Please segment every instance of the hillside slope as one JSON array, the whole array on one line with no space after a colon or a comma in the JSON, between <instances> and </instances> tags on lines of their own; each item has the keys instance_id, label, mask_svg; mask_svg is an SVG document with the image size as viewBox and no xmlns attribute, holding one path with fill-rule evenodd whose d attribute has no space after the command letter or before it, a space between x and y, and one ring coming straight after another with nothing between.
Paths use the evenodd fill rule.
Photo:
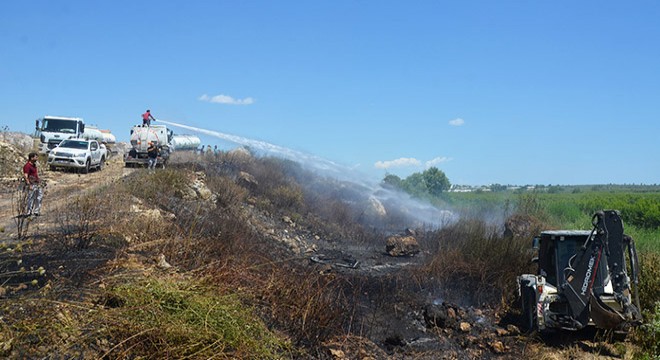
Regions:
<instances>
[{"instance_id":1,"label":"hillside slope","mask_svg":"<svg viewBox=\"0 0 660 360\"><path fill-rule=\"evenodd\" d=\"M168 170L126 169L118 158L102 170L85 175L41 170L49 185L44 200L44 216L31 221L19 240L11 200L19 188L11 181L3 183L0 267L3 275L0 355L11 358L213 358L391 359L558 358L629 358L632 346L592 340L593 332L546 342L519 334L515 314L499 301L510 296L471 277L473 264L443 263L449 271L434 271L438 242L449 237L456 241L457 228L405 231L411 222L395 211L377 212L369 200L348 184L317 177L289 161L255 158L243 150L211 156L186 153L176 153ZM388 254L387 239L414 237L419 246L399 257Z\"/></svg>"}]
</instances>

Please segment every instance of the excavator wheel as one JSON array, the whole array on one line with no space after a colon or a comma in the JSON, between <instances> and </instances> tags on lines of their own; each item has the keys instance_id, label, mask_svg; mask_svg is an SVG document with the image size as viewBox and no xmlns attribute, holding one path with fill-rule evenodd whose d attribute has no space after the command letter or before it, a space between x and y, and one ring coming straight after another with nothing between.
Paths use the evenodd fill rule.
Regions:
<instances>
[{"instance_id":1,"label":"excavator wheel","mask_svg":"<svg viewBox=\"0 0 660 360\"><path fill-rule=\"evenodd\" d=\"M525 333L529 333L533 332L536 328L536 318L537 314L536 307L537 307L536 300L536 295L534 289L529 287L524 287L521 292L521 305L522 309L521 320L521 328Z\"/></svg>"}]
</instances>

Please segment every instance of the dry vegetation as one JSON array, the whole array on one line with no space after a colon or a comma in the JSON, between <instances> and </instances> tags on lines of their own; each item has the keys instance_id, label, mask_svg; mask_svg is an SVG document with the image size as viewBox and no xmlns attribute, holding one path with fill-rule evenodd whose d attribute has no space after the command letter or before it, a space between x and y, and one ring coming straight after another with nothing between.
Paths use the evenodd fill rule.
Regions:
<instances>
[{"instance_id":1,"label":"dry vegetation","mask_svg":"<svg viewBox=\"0 0 660 360\"><path fill-rule=\"evenodd\" d=\"M3 274L0 332L0 355L12 358L91 358L290 359L408 358L412 359L451 358L518 358L522 352L536 358L547 358L547 351L567 354L563 358L603 355L603 349L586 350L569 341L551 349L542 343L512 334L502 339L478 333L516 324L510 307L515 301L515 277L530 267L529 240L537 228L505 238L500 228L472 218L438 230L418 232L423 255L413 259L418 266L380 273L317 266L308 260L315 246L359 245L370 249L384 247L383 237L394 229L402 230L408 225L404 215L376 221L365 213L365 208L347 200L359 198L356 191L310 175L293 162L256 158L241 151L210 156L177 153L170 168L152 173L138 170L90 191L70 196L53 211L51 225L32 230L24 241L6 238L7 245L0 252L0 268ZM428 294L438 288L455 306L459 319L490 317L486 325L476 325L471 333L452 328L423 330L437 343L427 348L411 348L403 326L425 322L421 313ZM630 356L636 349L628 345L607 347L607 356ZM371 251L366 258L378 266L382 254ZM647 289L657 289L658 281L648 280ZM653 296L647 293L644 304L653 304ZM641 334L639 343L649 340L648 335ZM285 216L296 226L280 221Z\"/></svg>"},{"instance_id":2,"label":"dry vegetation","mask_svg":"<svg viewBox=\"0 0 660 360\"><path fill-rule=\"evenodd\" d=\"M491 305L496 304L504 310L517 299L516 289L510 285L515 283L516 277L523 273L534 273L531 261L530 240L537 232L531 229L530 233L517 234L512 237L504 237L500 228L475 219L466 219L428 235L425 241L433 256L431 260L422 269L422 276L435 278L446 284L455 284L460 290L460 284L465 284L464 296L473 297L473 303Z\"/></svg>"}]
</instances>

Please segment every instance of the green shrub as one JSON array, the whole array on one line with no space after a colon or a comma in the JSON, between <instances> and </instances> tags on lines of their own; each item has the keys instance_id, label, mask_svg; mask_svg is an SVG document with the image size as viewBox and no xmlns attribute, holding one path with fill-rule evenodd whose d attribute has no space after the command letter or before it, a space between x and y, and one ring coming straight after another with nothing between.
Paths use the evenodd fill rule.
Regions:
<instances>
[{"instance_id":1,"label":"green shrub","mask_svg":"<svg viewBox=\"0 0 660 360\"><path fill-rule=\"evenodd\" d=\"M516 204L516 212L522 214L538 218L543 218L547 217L546 209L546 205L538 193L534 192L529 193L523 193L519 195Z\"/></svg>"},{"instance_id":2,"label":"green shrub","mask_svg":"<svg viewBox=\"0 0 660 360\"><path fill-rule=\"evenodd\" d=\"M624 222L627 224L645 228L654 229L660 227L660 193L606 193L600 192L598 193L586 194L574 200L584 212L591 213L603 209L617 209L621 212Z\"/></svg>"},{"instance_id":3,"label":"green shrub","mask_svg":"<svg viewBox=\"0 0 660 360\"><path fill-rule=\"evenodd\" d=\"M211 176L207 175L206 183L209 188L216 196L216 204L220 207L229 211L235 210L239 209L248 196L248 191L244 188L236 184L233 180L226 176L218 175L213 175Z\"/></svg>"},{"instance_id":4,"label":"green shrub","mask_svg":"<svg viewBox=\"0 0 660 360\"><path fill-rule=\"evenodd\" d=\"M136 171L124 180L128 185L127 187L130 194L147 202L152 204L165 203L177 193L181 191L189 182L189 172L185 170L172 168L160 170L154 172L140 171Z\"/></svg>"},{"instance_id":5,"label":"green shrub","mask_svg":"<svg viewBox=\"0 0 660 360\"><path fill-rule=\"evenodd\" d=\"M272 202L274 204L280 208L286 209L292 211L297 211L303 206L304 202L304 198L303 193L300 187L295 184L293 184L286 186L279 186L273 189L269 194Z\"/></svg>"},{"instance_id":6,"label":"green shrub","mask_svg":"<svg viewBox=\"0 0 660 360\"><path fill-rule=\"evenodd\" d=\"M639 290L640 294L640 306L644 309L651 310L656 306L656 302L660 300L658 297L660 293L660 253L654 252L645 252L639 254L640 268Z\"/></svg>"},{"instance_id":7,"label":"green shrub","mask_svg":"<svg viewBox=\"0 0 660 360\"><path fill-rule=\"evenodd\" d=\"M660 253L656 252L644 252L639 254L640 260L640 280L638 289L639 293L641 310L644 318L644 323L633 331L633 338L635 343L641 347L643 352L637 355L636 358L647 359L656 359L660 354L660 300L657 295L660 294Z\"/></svg>"},{"instance_id":8,"label":"green shrub","mask_svg":"<svg viewBox=\"0 0 660 360\"><path fill-rule=\"evenodd\" d=\"M642 353L636 354L636 358L645 359L657 359L660 355L660 301L657 301L653 309L645 313L646 316L645 323L634 331L633 336L635 343L639 345L642 349Z\"/></svg>"},{"instance_id":9,"label":"green shrub","mask_svg":"<svg viewBox=\"0 0 660 360\"><path fill-rule=\"evenodd\" d=\"M252 312L233 296L218 294L210 286L190 280L177 280L171 279L140 279L116 286L110 289L106 297L114 307L108 310L115 313L112 321L106 324L118 343L107 356L119 358L126 356L154 359L171 358L238 358L255 359L274 358L289 346L269 331Z\"/></svg>"}]
</instances>

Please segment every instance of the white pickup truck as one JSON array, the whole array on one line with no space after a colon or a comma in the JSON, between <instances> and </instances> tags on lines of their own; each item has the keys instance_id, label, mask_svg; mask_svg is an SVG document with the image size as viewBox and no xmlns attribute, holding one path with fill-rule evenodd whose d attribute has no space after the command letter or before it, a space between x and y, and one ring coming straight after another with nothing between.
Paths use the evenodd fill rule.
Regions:
<instances>
[{"instance_id":1,"label":"white pickup truck","mask_svg":"<svg viewBox=\"0 0 660 360\"><path fill-rule=\"evenodd\" d=\"M92 168L102 169L107 158L107 149L103 144L99 144L97 140L73 139L65 139L58 146L49 152L47 163L52 171L59 167L64 168L72 168L86 174Z\"/></svg>"}]
</instances>

